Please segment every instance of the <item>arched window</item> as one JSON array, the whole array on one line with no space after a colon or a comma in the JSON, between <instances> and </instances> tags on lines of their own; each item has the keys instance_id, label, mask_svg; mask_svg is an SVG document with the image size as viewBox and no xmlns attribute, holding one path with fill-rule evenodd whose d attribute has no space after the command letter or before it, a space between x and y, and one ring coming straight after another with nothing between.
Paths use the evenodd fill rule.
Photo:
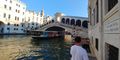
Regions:
<instances>
[{"instance_id":1,"label":"arched window","mask_svg":"<svg viewBox=\"0 0 120 60\"><path fill-rule=\"evenodd\" d=\"M9 21L7 25L10 25Z\"/></svg>"},{"instance_id":2,"label":"arched window","mask_svg":"<svg viewBox=\"0 0 120 60\"><path fill-rule=\"evenodd\" d=\"M62 18L62 23L65 23L65 18Z\"/></svg>"},{"instance_id":3,"label":"arched window","mask_svg":"<svg viewBox=\"0 0 120 60\"><path fill-rule=\"evenodd\" d=\"M75 25L75 19L72 19L71 21L71 25Z\"/></svg>"},{"instance_id":4,"label":"arched window","mask_svg":"<svg viewBox=\"0 0 120 60\"><path fill-rule=\"evenodd\" d=\"M66 24L69 24L70 20L68 17L66 20Z\"/></svg>"},{"instance_id":5,"label":"arched window","mask_svg":"<svg viewBox=\"0 0 120 60\"><path fill-rule=\"evenodd\" d=\"M84 21L83 20L82 25L84 28L88 28L88 21Z\"/></svg>"},{"instance_id":6,"label":"arched window","mask_svg":"<svg viewBox=\"0 0 120 60\"><path fill-rule=\"evenodd\" d=\"M54 20L52 20L52 23L54 23Z\"/></svg>"},{"instance_id":7,"label":"arched window","mask_svg":"<svg viewBox=\"0 0 120 60\"><path fill-rule=\"evenodd\" d=\"M81 20L77 20L76 22L76 26L81 26Z\"/></svg>"}]
</instances>

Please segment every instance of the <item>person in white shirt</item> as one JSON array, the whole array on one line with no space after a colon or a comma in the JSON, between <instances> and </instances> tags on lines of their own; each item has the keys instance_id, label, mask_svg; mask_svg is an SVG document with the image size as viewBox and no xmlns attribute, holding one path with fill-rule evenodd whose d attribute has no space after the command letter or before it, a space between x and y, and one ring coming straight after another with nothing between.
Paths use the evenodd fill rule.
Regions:
<instances>
[{"instance_id":1,"label":"person in white shirt","mask_svg":"<svg viewBox=\"0 0 120 60\"><path fill-rule=\"evenodd\" d=\"M89 60L88 57L86 50L79 45L83 44L81 42L81 37L76 37L75 40L75 45L72 46L70 50L70 53L72 57L71 56L71 60Z\"/></svg>"}]
</instances>

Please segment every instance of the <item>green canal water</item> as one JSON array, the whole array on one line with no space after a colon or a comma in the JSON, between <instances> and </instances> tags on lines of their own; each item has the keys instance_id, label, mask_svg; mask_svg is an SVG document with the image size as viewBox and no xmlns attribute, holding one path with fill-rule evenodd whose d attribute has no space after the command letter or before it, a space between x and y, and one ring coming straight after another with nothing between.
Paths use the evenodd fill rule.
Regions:
<instances>
[{"instance_id":1,"label":"green canal water","mask_svg":"<svg viewBox=\"0 0 120 60\"><path fill-rule=\"evenodd\" d=\"M40 40L42 39L36 40L32 39L31 36L15 35L7 35L5 36L0 36L0 60L70 60L70 56L69 52L70 48L70 42L66 42L62 37L60 38L50 39L46 39L42 40L44 39Z\"/></svg>"}]
</instances>

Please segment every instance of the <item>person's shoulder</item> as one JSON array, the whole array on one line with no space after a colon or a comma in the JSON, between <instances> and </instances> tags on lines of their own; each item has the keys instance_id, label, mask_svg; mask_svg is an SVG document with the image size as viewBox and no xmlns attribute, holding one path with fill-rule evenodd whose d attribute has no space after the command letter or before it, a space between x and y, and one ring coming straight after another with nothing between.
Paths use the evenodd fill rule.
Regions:
<instances>
[{"instance_id":1,"label":"person's shoulder","mask_svg":"<svg viewBox=\"0 0 120 60\"><path fill-rule=\"evenodd\" d=\"M86 51L82 46L81 49L83 52L87 52Z\"/></svg>"},{"instance_id":2,"label":"person's shoulder","mask_svg":"<svg viewBox=\"0 0 120 60\"><path fill-rule=\"evenodd\" d=\"M70 46L73 47L75 47L75 45Z\"/></svg>"},{"instance_id":3,"label":"person's shoulder","mask_svg":"<svg viewBox=\"0 0 120 60\"><path fill-rule=\"evenodd\" d=\"M77 45L72 45L71 48L75 48L76 46Z\"/></svg>"}]
</instances>

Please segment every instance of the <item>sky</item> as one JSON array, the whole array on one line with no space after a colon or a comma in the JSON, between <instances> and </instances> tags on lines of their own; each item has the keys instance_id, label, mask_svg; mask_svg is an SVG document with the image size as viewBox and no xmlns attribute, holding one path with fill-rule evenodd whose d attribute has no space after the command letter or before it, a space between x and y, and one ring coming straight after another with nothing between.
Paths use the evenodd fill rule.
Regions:
<instances>
[{"instance_id":1,"label":"sky","mask_svg":"<svg viewBox=\"0 0 120 60\"><path fill-rule=\"evenodd\" d=\"M31 10L37 12L41 11L43 8L44 10L45 15L55 16L53 15L57 12L60 12L66 15L67 16L77 16L84 17L88 17L88 6L87 8L88 4L88 0L20 0L27 5L27 10Z\"/></svg>"}]
</instances>

